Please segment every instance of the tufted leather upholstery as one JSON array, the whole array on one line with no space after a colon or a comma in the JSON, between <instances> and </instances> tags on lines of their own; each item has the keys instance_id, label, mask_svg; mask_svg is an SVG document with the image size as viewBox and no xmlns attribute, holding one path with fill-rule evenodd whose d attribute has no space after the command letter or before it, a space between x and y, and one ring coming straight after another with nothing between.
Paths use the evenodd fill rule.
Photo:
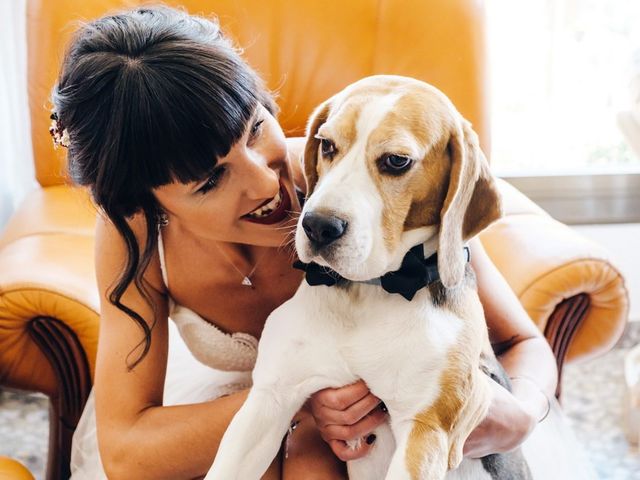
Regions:
<instances>
[{"instance_id":1,"label":"tufted leather upholstery","mask_svg":"<svg viewBox=\"0 0 640 480\"><path fill-rule=\"evenodd\" d=\"M96 351L99 314L93 267L93 229L96 213L85 192L64 184L64 149L53 150L48 132L47 99L75 20L95 18L105 12L146 2L129 0L60 0L54 1L28 0L28 61L32 138L37 176L41 186L19 208L0 238L0 384L47 393L52 401L48 479L67 478L71 436L89 392ZM477 0L421 0L398 2L391 0L316 1L256 0L178 0L165 3L183 5L192 13L217 13L223 27L245 48L245 56L279 94L280 120L288 136L301 135L310 112L317 104L355 79L374 73L394 73L418 77L440 87L475 126L485 151L490 151L484 38L483 3ZM607 252L551 218L511 186L503 182L499 185L504 196L507 215L480 236L494 261L552 345L560 366L567 360L585 359L609 350L623 331L628 312L628 300L623 278L608 261Z\"/></svg>"}]
</instances>

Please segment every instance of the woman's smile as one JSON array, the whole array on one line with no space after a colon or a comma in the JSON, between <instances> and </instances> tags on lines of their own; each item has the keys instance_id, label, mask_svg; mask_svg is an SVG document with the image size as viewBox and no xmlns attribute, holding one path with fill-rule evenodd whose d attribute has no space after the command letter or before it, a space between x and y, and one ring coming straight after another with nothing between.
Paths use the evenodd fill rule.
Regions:
<instances>
[{"instance_id":1,"label":"woman's smile","mask_svg":"<svg viewBox=\"0 0 640 480\"><path fill-rule=\"evenodd\" d=\"M275 197L262 203L258 208L247 214L242 216L241 219L249 222L269 225L281 222L287 218L292 207L291 198L286 188L280 180L280 188Z\"/></svg>"}]
</instances>

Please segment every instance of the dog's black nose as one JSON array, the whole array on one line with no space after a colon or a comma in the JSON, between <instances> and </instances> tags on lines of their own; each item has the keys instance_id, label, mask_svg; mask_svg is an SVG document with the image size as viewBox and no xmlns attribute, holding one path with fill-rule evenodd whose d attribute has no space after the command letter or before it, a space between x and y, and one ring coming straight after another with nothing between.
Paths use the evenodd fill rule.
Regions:
<instances>
[{"instance_id":1,"label":"dog's black nose","mask_svg":"<svg viewBox=\"0 0 640 480\"><path fill-rule=\"evenodd\" d=\"M308 238L316 248L325 247L339 238L344 234L347 226L347 222L333 215L328 215L312 212L307 212L302 221L302 226Z\"/></svg>"}]
</instances>

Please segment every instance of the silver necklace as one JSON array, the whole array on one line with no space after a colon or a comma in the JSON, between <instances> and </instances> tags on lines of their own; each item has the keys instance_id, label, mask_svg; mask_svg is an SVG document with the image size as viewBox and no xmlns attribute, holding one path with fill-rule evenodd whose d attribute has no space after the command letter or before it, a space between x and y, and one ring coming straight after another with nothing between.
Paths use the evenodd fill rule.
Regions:
<instances>
[{"instance_id":1,"label":"silver necklace","mask_svg":"<svg viewBox=\"0 0 640 480\"><path fill-rule=\"evenodd\" d=\"M216 246L220 252L224 257L229 264L235 269L242 278L241 285L249 287L253 289L254 287L251 278L255 272L260 262L265 255L266 251L261 255L254 265L252 269L249 273L245 275L234 263L216 242Z\"/></svg>"},{"instance_id":2,"label":"silver necklace","mask_svg":"<svg viewBox=\"0 0 640 480\"><path fill-rule=\"evenodd\" d=\"M254 287L251 278L255 272L257 268L259 263L267 252L265 251L256 262L253 267L251 271L246 275L239 269L237 267L225 252L224 252L217 242L216 246L220 252L224 257L229 264L238 272L242 278L241 285L249 287L253 289ZM162 228L166 227L169 223L168 215L164 212L161 212L158 216L158 226Z\"/></svg>"}]
</instances>

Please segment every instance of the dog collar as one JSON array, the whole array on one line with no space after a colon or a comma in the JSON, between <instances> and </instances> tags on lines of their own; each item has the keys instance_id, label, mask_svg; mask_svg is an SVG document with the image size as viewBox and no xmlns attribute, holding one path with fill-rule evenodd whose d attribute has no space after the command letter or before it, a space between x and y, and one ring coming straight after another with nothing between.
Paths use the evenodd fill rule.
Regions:
<instances>
[{"instance_id":1,"label":"dog collar","mask_svg":"<svg viewBox=\"0 0 640 480\"><path fill-rule=\"evenodd\" d=\"M389 272L381 277L366 281L351 282L329 268L315 263L304 263L299 260L293 263L294 268L305 271L305 280L311 286L323 285L327 286L342 285L349 282L379 285L386 291L393 294L399 294L409 301L415 296L416 292L440 280L437 264L437 252L425 259L423 243L410 249L404 257L401 266L397 271ZM470 251L468 247L464 247L466 261L470 262Z\"/></svg>"}]
</instances>

